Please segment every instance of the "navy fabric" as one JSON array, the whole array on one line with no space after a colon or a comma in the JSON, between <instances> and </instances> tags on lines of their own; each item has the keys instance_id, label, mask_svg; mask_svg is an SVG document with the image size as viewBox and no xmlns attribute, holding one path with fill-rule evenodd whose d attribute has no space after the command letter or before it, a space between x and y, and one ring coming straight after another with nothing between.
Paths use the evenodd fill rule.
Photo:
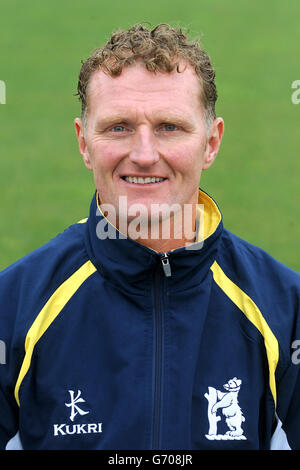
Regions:
<instances>
[{"instance_id":1,"label":"navy fabric","mask_svg":"<svg viewBox=\"0 0 300 470\"><path fill-rule=\"evenodd\" d=\"M269 449L276 424L275 411L282 422L282 431L292 449L300 449L300 395L299 366L291 360L293 340L300 339L299 306L300 276L274 259L262 250L242 240L225 229L221 221L199 250L178 249L168 253L172 276L164 276L161 255L131 239L121 237L101 239L97 236L97 224L103 219L96 205L96 193L92 200L88 222L73 225L48 243L0 273L0 295L1 303L0 338L6 345L6 363L0 365L0 448L5 448L8 442L17 432L24 449ZM97 270L84 281L35 345L29 369L22 381L19 392L20 408L16 403L14 391L25 353L25 338L30 327L54 291L87 261L92 261ZM269 365L263 336L215 282L210 268L216 260L226 275L255 302L279 343L279 359L276 371L276 380L278 405L276 411L269 383ZM218 409L210 414L208 397L214 395ZM209 418L215 420L217 432L212 434Z\"/></svg>"}]
</instances>

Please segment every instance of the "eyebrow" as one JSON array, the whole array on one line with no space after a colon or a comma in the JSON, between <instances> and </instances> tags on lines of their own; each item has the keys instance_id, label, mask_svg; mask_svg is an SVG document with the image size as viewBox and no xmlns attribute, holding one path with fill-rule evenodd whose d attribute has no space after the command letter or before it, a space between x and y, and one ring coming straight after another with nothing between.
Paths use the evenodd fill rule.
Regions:
<instances>
[{"instance_id":1,"label":"eyebrow","mask_svg":"<svg viewBox=\"0 0 300 470\"><path fill-rule=\"evenodd\" d=\"M112 114L114 115L100 116L96 121L96 126L101 125L101 127L114 124L123 122L121 123L129 122L128 118L124 118L126 117L122 114Z\"/></svg>"},{"instance_id":2,"label":"eyebrow","mask_svg":"<svg viewBox=\"0 0 300 470\"><path fill-rule=\"evenodd\" d=\"M134 115L129 115L125 116L122 112L121 114L101 115L99 117L96 121L96 127L107 128L105 127L120 123L125 123L129 124L134 121ZM174 124L184 127L193 127L192 121L189 117L185 118L178 114L166 114L162 112L161 114L157 113L157 117L155 120L161 122L159 123Z\"/></svg>"}]
</instances>

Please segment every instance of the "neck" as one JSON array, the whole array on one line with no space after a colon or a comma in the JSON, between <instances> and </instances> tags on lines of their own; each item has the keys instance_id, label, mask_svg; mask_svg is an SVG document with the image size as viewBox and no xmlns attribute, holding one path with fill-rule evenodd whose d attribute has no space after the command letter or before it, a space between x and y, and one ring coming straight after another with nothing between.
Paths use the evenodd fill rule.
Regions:
<instances>
[{"instance_id":1,"label":"neck","mask_svg":"<svg viewBox=\"0 0 300 470\"><path fill-rule=\"evenodd\" d=\"M186 205L184 210L180 210L168 217L161 218L155 221L155 218L151 218L151 222L147 221L140 221L137 223L133 221L128 223L127 227L122 228L122 224L118 219L117 226L118 230L124 233L126 232L127 236L134 239L143 245L148 247L157 252L166 252L189 245L195 242L197 237L196 233L197 211L197 204L189 204L191 205Z\"/></svg>"}]
</instances>

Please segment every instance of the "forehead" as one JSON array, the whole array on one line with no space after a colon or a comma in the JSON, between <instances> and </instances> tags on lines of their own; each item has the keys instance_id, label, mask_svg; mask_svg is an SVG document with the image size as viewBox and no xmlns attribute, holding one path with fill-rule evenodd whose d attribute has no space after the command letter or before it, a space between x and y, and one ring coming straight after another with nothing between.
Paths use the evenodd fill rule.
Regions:
<instances>
[{"instance_id":1,"label":"forehead","mask_svg":"<svg viewBox=\"0 0 300 470\"><path fill-rule=\"evenodd\" d=\"M158 107L165 109L175 108L184 112L194 108L198 110L201 105L201 85L198 77L190 65L181 64L179 73L175 70L171 72L150 72L141 64L136 64L124 68L119 76L114 77L106 73L102 70L98 70L92 74L87 91L89 113L98 111L108 108L112 110L131 107L142 107L145 109L153 110Z\"/></svg>"}]
</instances>

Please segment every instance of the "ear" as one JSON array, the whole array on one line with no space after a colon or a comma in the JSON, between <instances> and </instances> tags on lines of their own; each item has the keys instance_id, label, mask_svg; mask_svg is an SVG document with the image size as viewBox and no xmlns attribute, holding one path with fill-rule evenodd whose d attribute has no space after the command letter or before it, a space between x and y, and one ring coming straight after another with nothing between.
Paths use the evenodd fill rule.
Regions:
<instances>
[{"instance_id":1,"label":"ear","mask_svg":"<svg viewBox=\"0 0 300 470\"><path fill-rule=\"evenodd\" d=\"M74 122L79 149L79 151L81 154L85 165L89 170L93 170L91 159L87 148L86 141L84 133L84 128L82 120L79 118L75 118Z\"/></svg>"},{"instance_id":2,"label":"ear","mask_svg":"<svg viewBox=\"0 0 300 470\"><path fill-rule=\"evenodd\" d=\"M217 155L222 139L224 131L224 123L223 119L219 117L215 119L211 125L208 139L204 157L203 165L202 169L205 170L209 168L213 163Z\"/></svg>"}]
</instances>

